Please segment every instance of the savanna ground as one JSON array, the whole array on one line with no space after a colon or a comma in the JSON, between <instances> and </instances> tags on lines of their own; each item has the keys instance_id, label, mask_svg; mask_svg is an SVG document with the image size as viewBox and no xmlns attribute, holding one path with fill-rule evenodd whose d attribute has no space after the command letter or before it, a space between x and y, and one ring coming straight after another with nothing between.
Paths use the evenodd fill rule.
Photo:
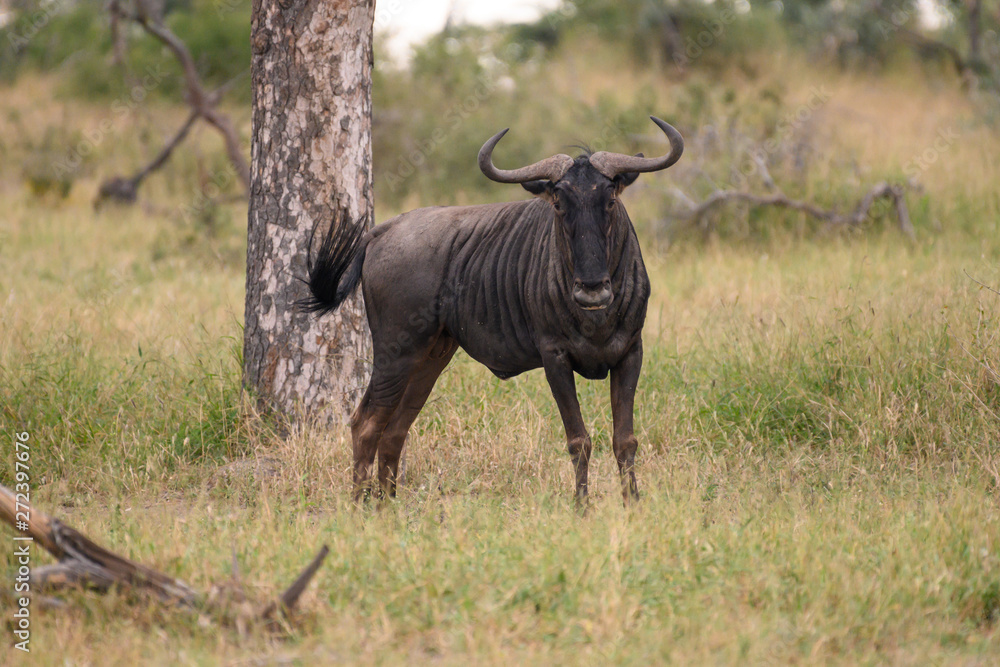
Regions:
<instances>
[{"instance_id":1,"label":"savanna ground","mask_svg":"<svg viewBox=\"0 0 1000 667\"><path fill-rule=\"evenodd\" d=\"M637 399L641 504L622 509L611 452L607 383L579 381L581 402L595 442L591 510L582 518L573 506L571 469L557 412L540 372L501 382L461 353L444 375L410 435L405 484L397 501L376 512L349 503L349 439L344 431L299 427L284 439L255 417L239 393L246 208L240 203L207 204L186 185L223 169L217 140L203 128L167 171L150 179L138 206L92 208L99 170L83 171L65 197L22 179L18 166L37 157L51 132L92 132L108 114L106 105L67 101L50 77L24 78L0 95L6 162L0 184L0 425L4 484L12 480L14 431L30 432L33 501L111 548L205 589L230 575L232 554L253 598L264 600L285 586L323 543L332 551L285 632L241 634L198 615L125 594L72 593L66 609L33 612L30 662L91 664L288 663L788 663L995 664L1000 657L1000 409L999 296L971 280L1000 287L1000 141L963 94L911 72L889 79L823 70L775 55L780 67L754 84L725 71L720 82L748 100L779 81L801 104L819 79L830 95L811 123L825 151L804 183L804 195L823 197L844 161L856 165L856 192L925 153L942 130L959 136L919 169L923 191L909 195L918 239L910 243L885 219L854 233L816 230L797 214L725 212L774 231L760 236L664 236L657 227L657 187L672 183L673 172L646 176L624 197L642 238L654 289L645 334L646 361ZM155 103L119 118L92 160L125 171L150 151L136 136L162 135L183 116L177 106ZM655 72L621 87L658 86L661 101L681 94ZM614 76L594 59L588 85L598 89ZM0 571L15 571L11 540L0 552ZM559 71L529 85L558 90ZM474 168L474 155L437 150ZM493 190L492 198L523 196L513 188ZM577 137L546 137L556 147ZM381 221L397 204L379 205Z\"/></svg>"}]
</instances>

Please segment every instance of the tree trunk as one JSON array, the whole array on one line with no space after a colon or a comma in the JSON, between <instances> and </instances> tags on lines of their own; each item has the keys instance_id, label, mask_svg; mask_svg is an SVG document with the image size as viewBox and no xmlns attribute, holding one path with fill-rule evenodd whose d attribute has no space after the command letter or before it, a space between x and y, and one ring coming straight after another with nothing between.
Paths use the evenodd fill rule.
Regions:
<instances>
[{"instance_id":1,"label":"tree trunk","mask_svg":"<svg viewBox=\"0 0 1000 667\"><path fill-rule=\"evenodd\" d=\"M296 308L296 301L306 296L305 276L307 248L314 225L320 225L320 234L344 209L353 221L372 213L371 138L371 79L374 0L254 0L252 14L252 70L253 110L244 345L244 388L256 394L260 406L294 418L300 409L324 421L343 421L363 392L367 380L371 341L359 292L332 314L319 319Z\"/></svg>"}]
</instances>

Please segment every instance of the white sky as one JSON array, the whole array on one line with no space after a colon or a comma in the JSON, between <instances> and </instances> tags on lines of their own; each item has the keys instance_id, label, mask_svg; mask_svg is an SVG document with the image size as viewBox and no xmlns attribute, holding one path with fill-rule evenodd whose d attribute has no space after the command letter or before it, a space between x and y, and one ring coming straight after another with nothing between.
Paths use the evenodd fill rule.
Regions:
<instances>
[{"instance_id":1,"label":"white sky","mask_svg":"<svg viewBox=\"0 0 1000 667\"><path fill-rule=\"evenodd\" d=\"M500 22L515 23L535 20L545 12L555 8L560 4L559 0L376 0L375 32L390 35L389 50L394 58L406 59L409 54L410 45L417 43L438 32L444 27L450 10L454 7L456 22L488 25Z\"/></svg>"}]
</instances>

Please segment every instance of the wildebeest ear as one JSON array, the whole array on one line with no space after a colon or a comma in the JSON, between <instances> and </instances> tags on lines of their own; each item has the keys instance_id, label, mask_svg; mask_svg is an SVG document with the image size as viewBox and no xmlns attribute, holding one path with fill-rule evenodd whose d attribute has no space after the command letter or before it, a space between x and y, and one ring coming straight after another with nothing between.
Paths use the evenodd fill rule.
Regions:
<instances>
[{"instance_id":1,"label":"wildebeest ear","mask_svg":"<svg viewBox=\"0 0 1000 667\"><path fill-rule=\"evenodd\" d=\"M619 193L625 188L629 186L635 182L639 176L639 172L626 172L615 177L614 182L616 188Z\"/></svg>"},{"instance_id":2,"label":"wildebeest ear","mask_svg":"<svg viewBox=\"0 0 1000 667\"><path fill-rule=\"evenodd\" d=\"M615 176L614 183L618 193L635 182L639 176L639 172L626 172ZM635 157L644 157L644 154L640 152L635 155Z\"/></svg>"},{"instance_id":3,"label":"wildebeest ear","mask_svg":"<svg viewBox=\"0 0 1000 667\"><path fill-rule=\"evenodd\" d=\"M525 190L534 195L551 195L553 185L551 181L547 180L535 180L521 183L522 186Z\"/></svg>"}]
</instances>

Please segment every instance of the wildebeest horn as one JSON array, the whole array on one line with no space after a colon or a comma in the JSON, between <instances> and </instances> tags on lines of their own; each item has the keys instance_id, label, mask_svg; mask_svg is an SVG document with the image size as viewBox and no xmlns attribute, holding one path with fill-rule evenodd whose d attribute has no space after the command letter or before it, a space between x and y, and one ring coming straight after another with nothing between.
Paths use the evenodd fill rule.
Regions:
<instances>
[{"instance_id":1,"label":"wildebeest horn","mask_svg":"<svg viewBox=\"0 0 1000 667\"><path fill-rule=\"evenodd\" d=\"M682 137L676 129L661 119L651 116L651 120L665 133L671 145L671 150L669 154L658 158L647 158L602 151L592 154L589 159L592 166L607 178L611 179L620 174L628 172L636 172L645 173L665 169L673 165L682 155L684 148L684 142Z\"/></svg>"},{"instance_id":2,"label":"wildebeest horn","mask_svg":"<svg viewBox=\"0 0 1000 667\"><path fill-rule=\"evenodd\" d=\"M574 161L570 156L563 154L558 154L527 166L512 170L502 170L495 167L492 161L492 152L495 146L510 129L506 128L495 135L482 146L478 156L478 161L481 171L491 180L502 183L523 183L536 180L559 180L572 165Z\"/></svg>"}]
</instances>

